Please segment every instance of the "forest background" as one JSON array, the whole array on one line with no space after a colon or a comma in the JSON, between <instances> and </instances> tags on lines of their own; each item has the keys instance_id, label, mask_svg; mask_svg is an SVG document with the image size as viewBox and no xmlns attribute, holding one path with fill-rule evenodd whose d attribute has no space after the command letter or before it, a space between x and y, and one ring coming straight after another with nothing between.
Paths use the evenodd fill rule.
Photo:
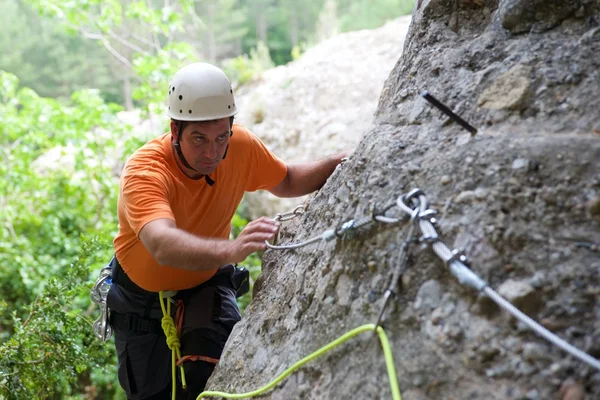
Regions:
<instances>
[{"instance_id":1,"label":"forest background","mask_svg":"<svg viewBox=\"0 0 600 400\"><path fill-rule=\"evenodd\" d=\"M176 70L193 61L206 61L222 66L237 87L259 77L264 70L292 61L315 44L341 32L378 27L393 18L410 13L415 0L174 0L0 0L0 130L0 366L0 398L103 398L124 398L116 382L116 361L111 343L102 343L92 333L92 323L99 313L88 294L98 272L112 256L112 240L117 230L116 209L119 173L125 159L149 137L161 134L131 135L133 128L118 117L124 110L137 112L144 117L162 116L167 85ZM246 223L242 206L233 222L232 236L236 236ZM260 272L260 255L248 259L254 279ZM250 300L247 296L240 301L243 308Z\"/></svg>"}]
</instances>

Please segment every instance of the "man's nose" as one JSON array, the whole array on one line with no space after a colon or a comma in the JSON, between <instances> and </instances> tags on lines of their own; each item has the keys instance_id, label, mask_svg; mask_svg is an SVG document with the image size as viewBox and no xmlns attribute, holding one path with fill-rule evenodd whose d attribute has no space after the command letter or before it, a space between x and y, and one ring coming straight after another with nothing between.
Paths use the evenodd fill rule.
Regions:
<instances>
[{"instance_id":1,"label":"man's nose","mask_svg":"<svg viewBox=\"0 0 600 400\"><path fill-rule=\"evenodd\" d=\"M216 143L210 143L205 147L204 156L208 159L213 160L216 158L217 154L217 147Z\"/></svg>"}]
</instances>

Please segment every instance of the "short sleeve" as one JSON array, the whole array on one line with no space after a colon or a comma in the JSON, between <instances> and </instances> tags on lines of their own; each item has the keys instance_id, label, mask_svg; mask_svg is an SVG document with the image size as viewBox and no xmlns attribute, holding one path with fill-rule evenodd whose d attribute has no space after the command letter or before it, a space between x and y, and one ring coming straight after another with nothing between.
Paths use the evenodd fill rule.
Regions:
<instances>
[{"instance_id":1,"label":"short sleeve","mask_svg":"<svg viewBox=\"0 0 600 400\"><path fill-rule=\"evenodd\" d=\"M246 130L249 136L250 152L250 173L246 188L246 191L267 190L271 189L281 183L287 174L287 167L285 163L268 149L254 134Z\"/></svg>"},{"instance_id":2,"label":"short sleeve","mask_svg":"<svg viewBox=\"0 0 600 400\"><path fill-rule=\"evenodd\" d=\"M155 174L145 171L133 172L123 177L121 184L122 198L125 216L131 228L137 236L143 227L148 223L154 220L161 219L168 219L175 220L168 198L168 189L164 182Z\"/></svg>"}]
</instances>

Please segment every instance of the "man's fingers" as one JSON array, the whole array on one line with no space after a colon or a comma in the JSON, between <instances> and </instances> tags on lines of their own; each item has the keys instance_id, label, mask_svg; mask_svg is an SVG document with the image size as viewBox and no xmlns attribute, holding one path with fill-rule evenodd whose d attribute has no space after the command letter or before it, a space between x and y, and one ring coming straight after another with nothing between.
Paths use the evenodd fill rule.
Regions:
<instances>
[{"instance_id":1,"label":"man's fingers","mask_svg":"<svg viewBox=\"0 0 600 400\"><path fill-rule=\"evenodd\" d=\"M266 247L265 241L273 239L275 235L275 232L256 232L254 233L248 233L239 236L236 240L244 251L251 252L259 250L264 250Z\"/></svg>"},{"instance_id":2,"label":"man's fingers","mask_svg":"<svg viewBox=\"0 0 600 400\"><path fill-rule=\"evenodd\" d=\"M237 249L235 258L240 260L234 262L242 262L247 256L256 251L265 250L267 247L265 242L274 238L279 228L279 223L272 219L266 217L262 217L250 222L242 231L234 243L234 244Z\"/></svg>"},{"instance_id":3,"label":"man's fingers","mask_svg":"<svg viewBox=\"0 0 600 400\"><path fill-rule=\"evenodd\" d=\"M244 228L243 233L266 232L276 232L279 228L279 224L273 220L270 220L265 218L265 219L256 220L251 222Z\"/></svg>"},{"instance_id":4,"label":"man's fingers","mask_svg":"<svg viewBox=\"0 0 600 400\"><path fill-rule=\"evenodd\" d=\"M242 240L246 243L262 243L266 240L270 240L274 238L275 234L275 232L257 232L255 233L249 234L245 236Z\"/></svg>"},{"instance_id":5,"label":"man's fingers","mask_svg":"<svg viewBox=\"0 0 600 400\"><path fill-rule=\"evenodd\" d=\"M261 217L257 219L250 222L248 225L265 223L268 224L274 225L278 225L277 221L276 221L273 219L266 217Z\"/></svg>"}]
</instances>

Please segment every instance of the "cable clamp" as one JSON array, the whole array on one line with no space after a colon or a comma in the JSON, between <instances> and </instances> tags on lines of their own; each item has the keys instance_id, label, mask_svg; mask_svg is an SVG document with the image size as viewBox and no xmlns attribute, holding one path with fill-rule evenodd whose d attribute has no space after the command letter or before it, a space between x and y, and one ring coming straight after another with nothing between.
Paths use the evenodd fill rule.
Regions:
<instances>
[{"instance_id":1,"label":"cable clamp","mask_svg":"<svg viewBox=\"0 0 600 400\"><path fill-rule=\"evenodd\" d=\"M355 221L354 220L350 220L348 221L343 223L340 227L335 230L335 234L339 237L341 237L345 236L347 231L349 231L353 229L355 225Z\"/></svg>"},{"instance_id":2,"label":"cable clamp","mask_svg":"<svg viewBox=\"0 0 600 400\"><path fill-rule=\"evenodd\" d=\"M437 233L433 235L424 235L420 237L418 239L420 243L423 243L431 245L439 241L440 241L440 239Z\"/></svg>"},{"instance_id":3,"label":"cable clamp","mask_svg":"<svg viewBox=\"0 0 600 400\"><path fill-rule=\"evenodd\" d=\"M449 258L444 261L447 267L449 267L452 262L457 261L458 261L470 267L470 261L462 249L454 249L453 251L452 249L452 254Z\"/></svg>"},{"instance_id":4,"label":"cable clamp","mask_svg":"<svg viewBox=\"0 0 600 400\"><path fill-rule=\"evenodd\" d=\"M435 217L438 213L438 211L433 209L429 209L418 214L418 219L421 220L428 220L433 226L437 228L437 220Z\"/></svg>"},{"instance_id":5,"label":"cable clamp","mask_svg":"<svg viewBox=\"0 0 600 400\"><path fill-rule=\"evenodd\" d=\"M336 238L337 234L337 233L336 229L330 229L323 232L322 236L323 240L328 241L330 241Z\"/></svg>"}]
</instances>

